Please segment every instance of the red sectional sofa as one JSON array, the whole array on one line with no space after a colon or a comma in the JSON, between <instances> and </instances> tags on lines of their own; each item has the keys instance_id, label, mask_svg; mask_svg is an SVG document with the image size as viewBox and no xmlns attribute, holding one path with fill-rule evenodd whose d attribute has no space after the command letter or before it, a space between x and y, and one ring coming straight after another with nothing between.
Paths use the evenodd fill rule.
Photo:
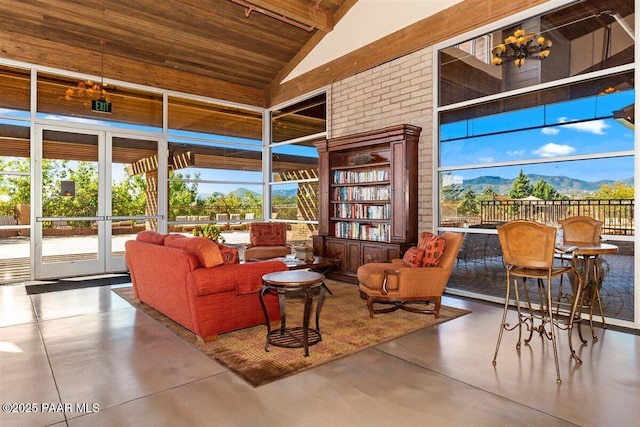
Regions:
<instances>
[{"instance_id":1,"label":"red sectional sofa","mask_svg":"<svg viewBox=\"0 0 640 427\"><path fill-rule=\"evenodd\" d=\"M164 234L151 231L144 231L137 234L136 239L125 242L125 259L129 269L136 298L157 310L196 334L199 340L205 342L215 340L218 334L266 323L259 297L263 275L271 272L287 270L286 264L278 261L268 261L244 264L232 263L225 264L219 248L214 242L203 237L188 237L178 234ZM280 320L280 311L277 296L267 294L265 298L271 321Z\"/></svg>"}]
</instances>

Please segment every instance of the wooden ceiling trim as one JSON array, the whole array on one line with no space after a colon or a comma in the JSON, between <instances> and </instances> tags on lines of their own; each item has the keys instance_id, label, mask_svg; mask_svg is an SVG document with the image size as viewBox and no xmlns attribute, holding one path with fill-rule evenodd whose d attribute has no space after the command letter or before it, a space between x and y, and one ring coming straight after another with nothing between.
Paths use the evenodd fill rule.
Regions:
<instances>
[{"instance_id":1,"label":"wooden ceiling trim","mask_svg":"<svg viewBox=\"0 0 640 427\"><path fill-rule=\"evenodd\" d=\"M205 77L186 72L105 55L105 78L119 80L141 85L181 92L264 108L266 106L265 91L256 88ZM94 49L83 49L46 41L25 35L18 38L11 38L9 33L0 32L0 43L3 47L3 54L10 58L19 61L91 75L99 76L101 71L100 53ZM87 57L94 57L92 61L87 61Z\"/></svg>"},{"instance_id":2,"label":"wooden ceiling trim","mask_svg":"<svg viewBox=\"0 0 640 427\"><path fill-rule=\"evenodd\" d=\"M249 79L255 82L254 87L263 88L270 82L270 76L276 73L288 58L285 53L259 51L254 52L242 47L241 40L250 37L240 32L231 37L225 37L225 43L219 43L211 37L210 31L198 31L199 26L195 25L188 31L177 31L168 22L157 17L141 18L142 14L131 14L131 10L110 9L104 12L103 20L98 19L89 27L76 25L67 19L55 17L48 17L49 25L67 29L59 32L56 41L68 45L72 45L82 38L96 40L94 52L100 52L99 41L105 33L112 32L112 38L106 41L105 58L113 57L113 46L125 51L129 57L135 57L138 62L153 64L161 54L166 66L201 76L224 79L236 83L240 83ZM222 68L215 72L215 67L211 68L211 57L244 64L232 75ZM35 27L36 32L32 36L46 39L47 27ZM255 38L254 43L262 43L269 38L269 32L262 32L260 37ZM179 51L168 48L177 38L180 43ZM92 43L88 42L85 47L91 49ZM183 51L190 52L186 60ZM240 40L227 44L226 40ZM269 74L263 76L265 68ZM119 22L114 27L112 22ZM140 49L141 44L146 49Z\"/></svg>"},{"instance_id":3,"label":"wooden ceiling trim","mask_svg":"<svg viewBox=\"0 0 640 427\"><path fill-rule=\"evenodd\" d=\"M400 57L446 40L455 36L541 4L547 3L548 0L466 0L427 18L426 18L357 50L270 89L270 98L269 105L276 105L337 81L354 75Z\"/></svg>"},{"instance_id":4,"label":"wooden ceiling trim","mask_svg":"<svg viewBox=\"0 0 640 427\"><path fill-rule=\"evenodd\" d=\"M28 138L12 137L6 137L0 136L0 156L30 158L30 146Z\"/></svg>"}]
</instances>

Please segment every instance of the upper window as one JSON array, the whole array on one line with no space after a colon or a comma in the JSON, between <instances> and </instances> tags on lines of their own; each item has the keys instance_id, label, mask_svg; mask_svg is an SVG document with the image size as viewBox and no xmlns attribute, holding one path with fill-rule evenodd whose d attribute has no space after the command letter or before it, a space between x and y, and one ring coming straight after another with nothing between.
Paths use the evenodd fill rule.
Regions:
<instances>
[{"instance_id":1,"label":"upper window","mask_svg":"<svg viewBox=\"0 0 640 427\"><path fill-rule=\"evenodd\" d=\"M443 106L583 74L634 62L634 6L632 0L611 0L604 5L597 0L586 0L510 26L439 51L440 82L439 105ZM516 47L530 41L528 54L523 63L514 63L515 51L508 46L511 40ZM493 49L502 46L507 51L503 57L502 65L493 65L486 58L487 51L492 56L500 52ZM548 47L548 56L537 54ZM537 47L540 36L544 39L543 46ZM493 46L486 46L481 43L493 43Z\"/></svg>"},{"instance_id":2,"label":"upper window","mask_svg":"<svg viewBox=\"0 0 640 427\"><path fill-rule=\"evenodd\" d=\"M78 81L67 77L42 73L38 73L37 103L38 117L43 118L88 123L147 131L162 131L162 96L154 93L124 87L101 84L87 80ZM109 111L100 108L102 104L96 104L97 101L110 103Z\"/></svg>"},{"instance_id":3,"label":"upper window","mask_svg":"<svg viewBox=\"0 0 640 427\"><path fill-rule=\"evenodd\" d=\"M30 74L28 70L14 68L10 67L0 66L0 93L3 93L0 97L0 116L21 117L26 119L30 118L29 114L30 104Z\"/></svg>"},{"instance_id":4,"label":"upper window","mask_svg":"<svg viewBox=\"0 0 640 427\"><path fill-rule=\"evenodd\" d=\"M440 165L446 167L484 163L507 162L574 155L585 155L609 152L634 150L633 132L628 129L633 120L634 95L633 84L633 73L629 72L561 87L536 92L535 96L527 94L441 113L441 128ZM593 95L574 99L570 98L586 92L587 87ZM548 104L534 105L541 100L548 100Z\"/></svg>"}]
</instances>

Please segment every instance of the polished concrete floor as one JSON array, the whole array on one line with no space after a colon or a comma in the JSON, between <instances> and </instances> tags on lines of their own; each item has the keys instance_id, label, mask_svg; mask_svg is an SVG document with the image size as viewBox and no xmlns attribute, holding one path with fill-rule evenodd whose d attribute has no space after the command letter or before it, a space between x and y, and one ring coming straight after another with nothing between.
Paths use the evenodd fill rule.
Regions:
<instances>
[{"instance_id":1,"label":"polished concrete floor","mask_svg":"<svg viewBox=\"0 0 640 427\"><path fill-rule=\"evenodd\" d=\"M562 383L557 385L550 343L537 337L518 354L515 349L517 332L506 333L495 368L491 363L502 313L500 306L453 297L445 297L444 304L473 310L471 314L257 388L253 388L117 296L108 286L27 296L23 285L0 286L0 376L1 426L379 426L638 426L640 421L640 335L597 329L599 341L578 348L584 364L578 365L570 358L566 332L560 331L559 353ZM6 410L37 411L33 413L13 413Z\"/></svg>"}]
</instances>

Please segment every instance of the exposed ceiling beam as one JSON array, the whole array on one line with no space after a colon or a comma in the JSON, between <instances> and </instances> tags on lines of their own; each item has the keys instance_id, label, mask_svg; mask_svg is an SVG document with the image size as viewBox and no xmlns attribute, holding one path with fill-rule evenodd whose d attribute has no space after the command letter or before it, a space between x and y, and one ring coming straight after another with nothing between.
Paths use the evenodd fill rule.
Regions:
<instances>
[{"instance_id":1,"label":"exposed ceiling beam","mask_svg":"<svg viewBox=\"0 0 640 427\"><path fill-rule=\"evenodd\" d=\"M229 0L246 8L245 15L248 19L251 13L255 11L294 26L310 31L317 29L326 33L332 31L334 26L333 15L324 12L321 7L322 0L316 0L315 4L311 6L298 0L281 0L277 2L262 0Z\"/></svg>"}]
</instances>

